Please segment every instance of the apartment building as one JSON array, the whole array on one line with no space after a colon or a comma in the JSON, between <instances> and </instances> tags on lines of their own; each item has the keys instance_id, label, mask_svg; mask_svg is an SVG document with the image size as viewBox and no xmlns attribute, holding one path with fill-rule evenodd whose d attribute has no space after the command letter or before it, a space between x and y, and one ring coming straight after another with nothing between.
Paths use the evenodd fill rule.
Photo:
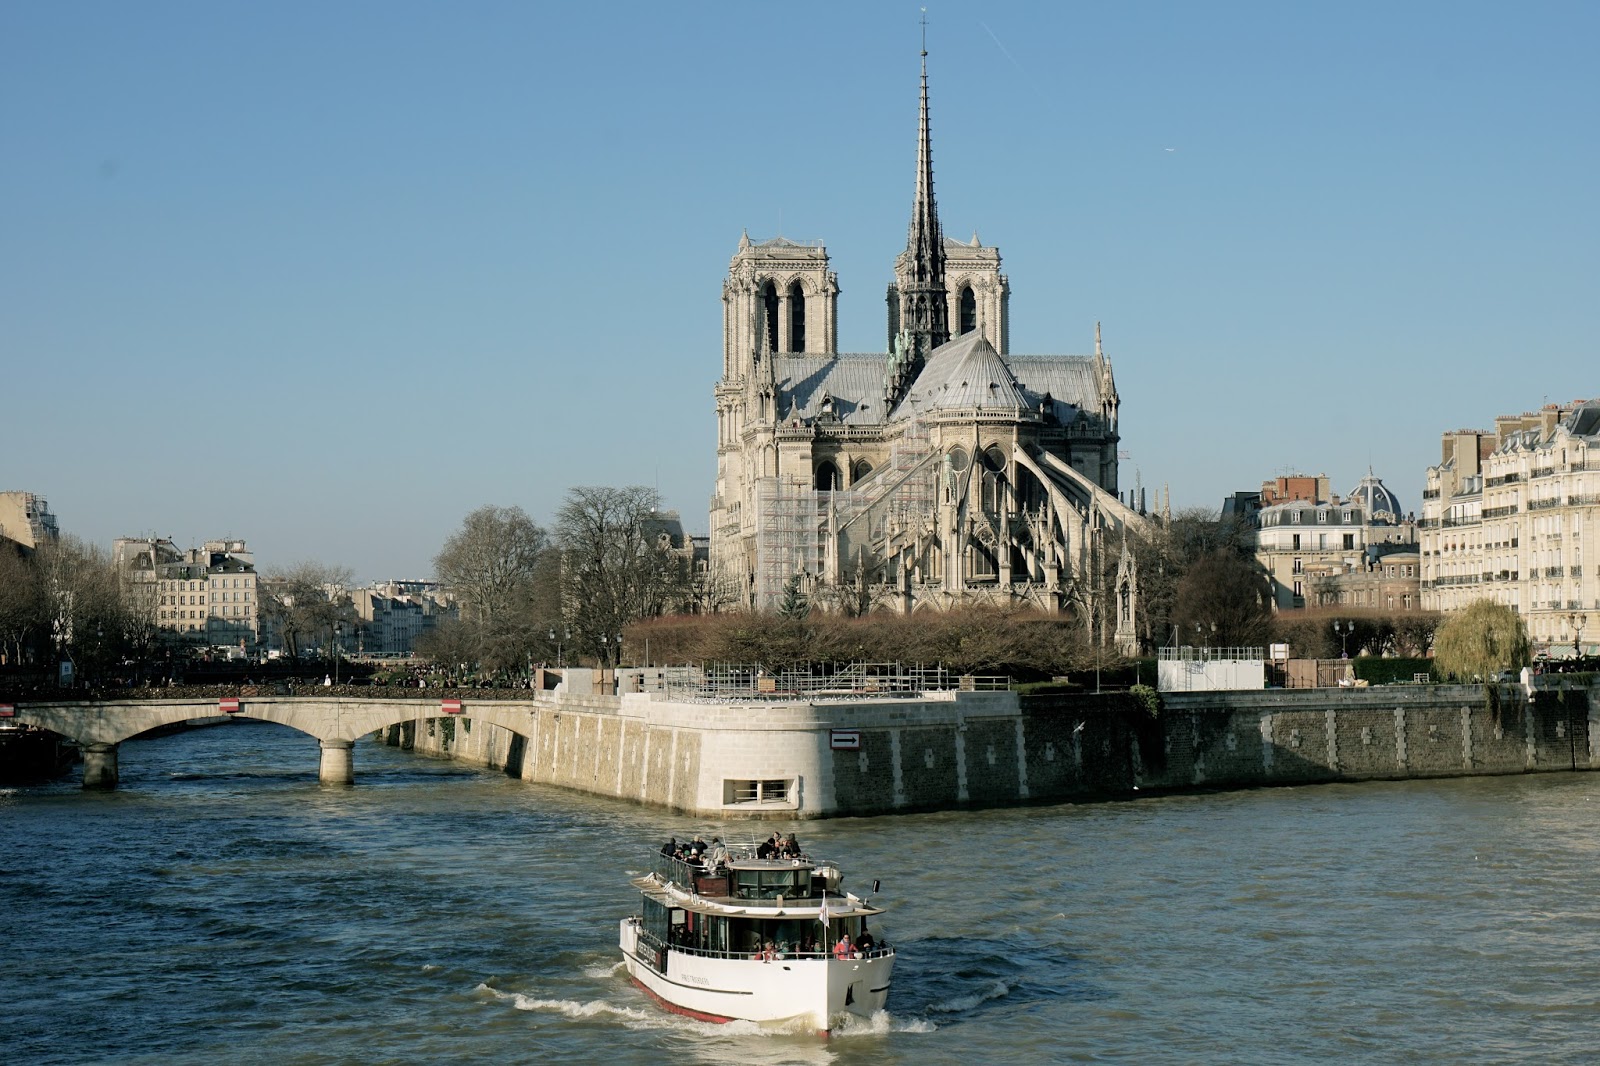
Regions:
<instances>
[{"instance_id":1,"label":"apartment building","mask_svg":"<svg viewBox=\"0 0 1600 1066\"><path fill-rule=\"evenodd\" d=\"M1600 648L1600 577L1593 547L1585 560L1585 542L1600 539L1600 399L1547 405L1538 411L1497 417L1493 431L1463 429L1442 434L1440 463L1428 469L1420 533L1423 606L1447 612L1486 598L1515 608L1525 620L1536 649L1556 657Z\"/></svg>"}]
</instances>

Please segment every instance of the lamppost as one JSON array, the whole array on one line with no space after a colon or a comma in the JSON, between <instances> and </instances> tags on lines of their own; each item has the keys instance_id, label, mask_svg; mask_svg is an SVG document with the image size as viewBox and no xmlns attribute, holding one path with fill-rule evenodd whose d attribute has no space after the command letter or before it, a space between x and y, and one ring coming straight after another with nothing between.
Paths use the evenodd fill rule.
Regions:
<instances>
[{"instance_id":1,"label":"lamppost","mask_svg":"<svg viewBox=\"0 0 1600 1066\"><path fill-rule=\"evenodd\" d=\"M1587 621L1587 613L1575 612L1568 616L1569 625L1573 628L1573 643L1574 659L1581 657L1581 633Z\"/></svg>"},{"instance_id":2,"label":"lamppost","mask_svg":"<svg viewBox=\"0 0 1600 1066\"><path fill-rule=\"evenodd\" d=\"M334 628L333 650L334 660L334 681L335 685L339 685L340 647L340 643L342 636L342 622L336 622Z\"/></svg>"},{"instance_id":3,"label":"lamppost","mask_svg":"<svg viewBox=\"0 0 1600 1066\"><path fill-rule=\"evenodd\" d=\"M1341 658L1348 659L1348 637L1354 633L1354 625L1353 621L1334 620L1333 625L1334 632L1340 636L1342 649Z\"/></svg>"},{"instance_id":4,"label":"lamppost","mask_svg":"<svg viewBox=\"0 0 1600 1066\"><path fill-rule=\"evenodd\" d=\"M562 638L558 640L556 632L552 627L548 633L548 641L557 643L558 649L558 668L564 668L564 641L570 640L570 629L564 628Z\"/></svg>"}]
</instances>

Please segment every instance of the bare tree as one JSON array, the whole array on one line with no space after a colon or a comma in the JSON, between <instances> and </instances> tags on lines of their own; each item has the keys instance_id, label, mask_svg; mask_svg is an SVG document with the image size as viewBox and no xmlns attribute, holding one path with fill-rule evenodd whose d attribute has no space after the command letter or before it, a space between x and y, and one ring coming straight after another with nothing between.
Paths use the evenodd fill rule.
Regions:
<instances>
[{"instance_id":1,"label":"bare tree","mask_svg":"<svg viewBox=\"0 0 1600 1066\"><path fill-rule=\"evenodd\" d=\"M1172 621L1179 634L1179 642L1221 647L1266 646L1272 635L1271 588L1265 573L1251 561L1226 550L1218 550L1195 561L1178 584L1172 610Z\"/></svg>"},{"instance_id":2,"label":"bare tree","mask_svg":"<svg viewBox=\"0 0 1600 1066\"><path fill-rule=\"evenodd\" d=\"M331 655L339 626L354 633L355 616L347 590L353 580L350 568L306 561L282 571L268 571L258 585L259 607L264 622L276 629L286 654L298 659L305 645L314 642L321 645L326 655Z\"/></svg>"},{"instance_id":3,"label":"bare tree","mask_svg":"<svg viewBox=\"0 0 1600 1066\"><path fill-rule=\"evenodd\" d=\"M691 597L690 565L666 540L658 521L659 498L655 491L641 486L620 488L589 486L570 489L556 517L556 538L562 552L563 607L575 644L607 665L619 661L622 627L637 619L653 617L682 606Z\"/></svg>"},{"instance_id":4,"label":"bare tree","mask_svg":"<svg viewBox=\"0 0 1600 1066\"><path fill-rule=\"evenodd\" d=\"M100 671L120 650L124 618L118 577L111 561L103 550L69 535L41 546L34 556L45 599L50 638L60 658L70 660L82 670Z\"/></svg>"},{"instance_id":5,"label":"bare tree","mask_svg":"<svg viewBox=\"0 0 1600 1066\"><path fill-rule=\"evenodd\" d=\"M531 598L535 574L550 543L545 530L534 523L520 507L501 508L490 505L481 507L467 515L460 530L449 537L434 560L436 577L458 597L464 618L492 626L497 616L525 606Z\"/></svg>"},{"instance_id":6,"label":"bare tree","mask_svg":"<svg viewBox=\"0 0 1600 1066\"><path fill-rule=\"evenodd\" d=\"M38 637L49 629L49 615L41 575L33 559L7 541L0 540L0 661L19 663L37 651L36 642Z\"/></svg>"}]
</instances>

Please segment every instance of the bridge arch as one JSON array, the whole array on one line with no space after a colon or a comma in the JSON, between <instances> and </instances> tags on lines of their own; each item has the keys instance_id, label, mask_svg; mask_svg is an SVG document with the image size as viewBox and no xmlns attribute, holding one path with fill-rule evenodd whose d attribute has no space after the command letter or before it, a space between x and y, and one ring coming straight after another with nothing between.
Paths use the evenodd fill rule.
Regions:
<instances>
[{"instance_id":1,"label":"bridge arch","mask_svg":"<svg viewBox=\"0 0 1600 1066\"><path fill-rule=\"evenodd\" d=\"M328 785L350 785L354 780L352 749L357 738L423 717L458 717L495 725L532 740L536 705L533 701L500 701L393 699L355 699L326 696L272 696L217 699L83 701L16 704L12 720L55 732L78 744L84 755L84 788L111 789L117 785L117 754L120 743L164 726L184 723L224 714L283 725L319 740L321 751L318 780Z\"/></svg>"}]
</instances>

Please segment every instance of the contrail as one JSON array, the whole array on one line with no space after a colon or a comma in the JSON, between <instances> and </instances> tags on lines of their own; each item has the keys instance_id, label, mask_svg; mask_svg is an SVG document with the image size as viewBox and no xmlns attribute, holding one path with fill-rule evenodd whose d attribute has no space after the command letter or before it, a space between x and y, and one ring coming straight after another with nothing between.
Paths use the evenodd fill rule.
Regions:
<instances>
[{"instance_id":1,"label":"contrail","mask_svg":"<svg viewBox=\"0 0 1600 1066\"><path fill-rule=\"evenodd\" d=\"M981 25L1004 55L1018 70L1026 75L1027 72L1003 44L988 25L979 19Z\"/></svg>"}]
</instances>

